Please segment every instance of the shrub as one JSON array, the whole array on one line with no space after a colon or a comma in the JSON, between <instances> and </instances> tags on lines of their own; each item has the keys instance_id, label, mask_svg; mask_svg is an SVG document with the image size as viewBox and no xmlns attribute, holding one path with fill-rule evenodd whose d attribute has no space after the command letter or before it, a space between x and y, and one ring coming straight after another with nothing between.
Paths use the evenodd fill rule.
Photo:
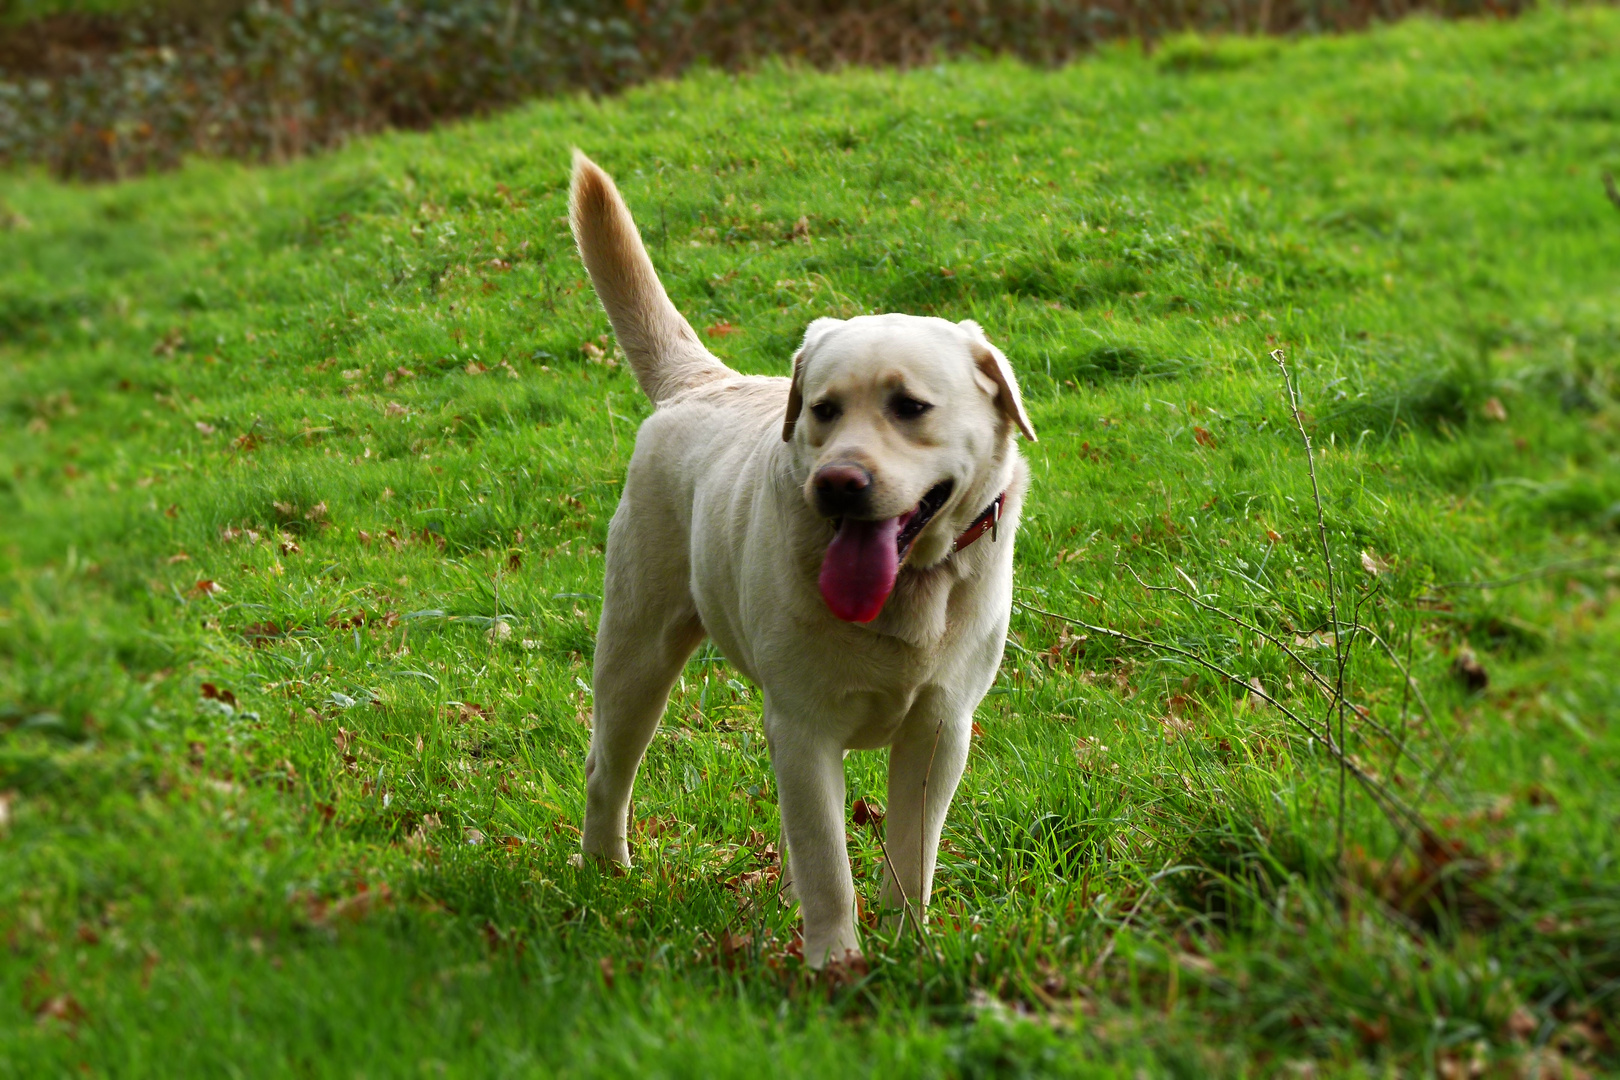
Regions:
<instances>
[{"instance_id":1,"label":"shrub","mask_svg":"<svg viewBox=\"0 0 1620 1080\"><path fill-rule=\"evenodd\" d=\"M176 1L157 8L128 8L108 2L0 26L0 163L36 162L65 177L114 178L175 165L186 153L279 161L386 126L421 127L447 117L485 112L530 96L575 88L601 94L650 77L672 75L698 61L735 69L770 55L791 56L820 67L848 63L907 66L930 62L943 53L1006 52L1040 64L1062 63L1101 40L1131 35L1149 42L1175 31L1297 32L1349 29L1382 17L1423 9L1442 14L1517 13L1529 0L1265 0L1254 9L1218 0L828 0L739 3L720 0L424 0ZM1167 56L1172 68L1219 66L1249 58L1253 48L1222 49L1196 37L1178 36Z\"/></svg>"}]
</instances>

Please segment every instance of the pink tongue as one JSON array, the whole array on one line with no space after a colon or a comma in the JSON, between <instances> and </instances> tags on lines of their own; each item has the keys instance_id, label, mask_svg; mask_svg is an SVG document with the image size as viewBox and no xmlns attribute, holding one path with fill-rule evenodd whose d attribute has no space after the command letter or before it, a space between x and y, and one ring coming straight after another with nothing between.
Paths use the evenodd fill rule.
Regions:
<instances>
[{"instance_id":1,"label":"pink tongue","mask_svg":"<svg viewBox=\"0 0 1620 1080\"><path fill-rule=\"evenodd\" d=\"M880 521L867 521L845 518L826 552L819 578L819 586L825 602L834 615L845 621L866 623L876 618L893 588L898 570L897 538L901 525L899 517Z\"/></svg>"}]
</instances>

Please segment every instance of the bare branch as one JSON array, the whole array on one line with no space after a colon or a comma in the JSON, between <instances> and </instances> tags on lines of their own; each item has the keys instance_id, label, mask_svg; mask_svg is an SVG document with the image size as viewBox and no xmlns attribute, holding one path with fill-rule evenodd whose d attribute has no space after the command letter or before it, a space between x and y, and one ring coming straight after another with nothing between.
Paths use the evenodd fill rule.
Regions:
<instances>
[{"instance_id":1,"label":"bare branch","mask_svg":"<svg viewBox=\"0 0 1620 1080\"><path fill-rule=\"evenodd\" d=\"M901 923L902 929L906 918L910 918L914 926L918 931L920 941L922 936L922 928L912 908L911 901L904 887L899 878L889 854L882 834L883 830L880 826L874 832L884 859L884 864L902 899L902 914Z\"/></svg>"},{"instance_id":2,"label":"bare branch","mask_svg":"<svg viewBox=\"0 0 1620 1080\"><path fill-rule=\"evenodd\" d=\"M1303 671L1308 674L1323 695L1333 704L1335 691L1331 683L1277 636L1217 605L1210 603L1178 586L1162 586L1148 583L1128 564L1121 564L1145 590L1157 592L1169 592L1179 596L1202 609L1226 619L1245 630L1255 634L1279 649ZM1368 723L1395 747L1397 756L1405 756L1421 769L1426 767L1424 761L1406 749L1404 737L1400 739L1369 712L1356 708L1357 717ZM1373 630L1363 625L1355 628L1382 644L1382 640ZM1397 660L1395 664L1405 678L1407 673Z\"/></svg>"},{"instance_id":3,"label":"bare branch","mask_svg":"<svg viewBox=\"0 0 1620 1080\"><path fill-rule=\"evenodd\" d=\"M1305 448L1317 518L1318 535L1322 551L1333 634L1336 668L1336 685L1334 695L1324 716L1324 724L1330 725L1336 703L1339 719L1339 742L1341 749L1345 741L1345 725L1343 685L1346 664L1343 639L1337 611L1337 589L1323 505L1315 464L1313 447L1299 408L1298 397L1290 374L1286 366L1284 350L1278 348L1270 354L1280 370L1287 390L1291 412ZM1338 816L1338 849L1342 858L1345 815L1345 757L1341 756Z\"/></svg>"},{"instance_id":4,"label":"bare branch","mask_svg":"<svg viewBox=\"0 0 1620 1080\"><path fill-rule=\"evenodd\" d=\"M1409 692L1414 696L1427 723L1433 723L1433 714L1416 680L1410 673L1410 651L1407 660L1404 664L1396 655L1392 647L1371 627L1363 625L1357 629L1359 633L1370 638L1383 648L1391 661L1406 681Z\"/></svg>"},{"instance_id":5,"label":"bare branch","mask_svg":"<svg viewBox=\"0 0 1620 1080\"><path fill-rule=\"evenodd\" d=\"M1122 564L1143 588L1149 591L1173 593L1186 599L1197 606L1225 618L1246 630L1253 632L1281 650L1314 680L1322 689L1324 693L1331 693L1332 689L1327 680L1279 638L1257 626L1217 606L1208 603L1178 586L1157 586L1145 582L1129 564Z\"/></svg>"},{"instance_id":6,"label":"bare branch","mask_svg":"<svg viewBox=\"0 0 1620 1080\"><path fill-rule=\"evenodd\" d=\"M1202 666L1275 707L1307 735L1325 748L1331 756L1373 796L1374 801L1403 835L1408 835L1397 818L1402 819L1419 833L1438 843L1438 836L1421 815L1343 753L1329 731L1325 737L1314 730L1308 722L1262 688L1257 688L1215 663L1188 650L1128 634L1033 606L1015 598L1012 603L1026 611L1061 621L1091 632L1180 656Z\"/></svg>"},{"instance_id":7,"label":"bare branch","mask_svg":"<svg viewBox=\"0 0 1620 1080\"><path fill-rule=\"evenodd\" d=\"M1408 725L1408 710L1414 691L1418 689L1410 671L1417 619L1414 615L1409 622L1406 646L1406 660L1404 665L1397 659L1391 646L1374 632L1373 637L1383 647L1402 676L1403 682L1403 693L1399 720L1400 740L1397 751L1404 749L1409 730ZM1419 691L1417 695L1420 706L1424 711L1426 720L1432 729L1432 719L1429 715L1426 702ZM1392 758L1391 771L1393 775L1398 758Z\"/></svg>"}]
</instances>

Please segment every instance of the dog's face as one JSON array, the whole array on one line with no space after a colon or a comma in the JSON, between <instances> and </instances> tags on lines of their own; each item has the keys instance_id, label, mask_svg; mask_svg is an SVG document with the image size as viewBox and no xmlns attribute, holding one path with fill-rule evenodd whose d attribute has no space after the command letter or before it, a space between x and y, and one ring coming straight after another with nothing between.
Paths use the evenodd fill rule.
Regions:
<instances>
[{"instance_id":1,"label":"dog's face","mask_svg":"<svg viewBox=\"0 0 1620 1080\"><path fill-rule=\"evenodd\" d=\"M976 324L895 314L812 322L796 361L784 431L805 474L804 499L814 512L839 526L821 575L823 592L835 614L863 623L878 613L900 563L929 566L947 556L958 532L985 508L964 502L983 495L985 473L1001 460L1013 425L1034 439L1012 370Z\"/></svg>"}]
</instances>

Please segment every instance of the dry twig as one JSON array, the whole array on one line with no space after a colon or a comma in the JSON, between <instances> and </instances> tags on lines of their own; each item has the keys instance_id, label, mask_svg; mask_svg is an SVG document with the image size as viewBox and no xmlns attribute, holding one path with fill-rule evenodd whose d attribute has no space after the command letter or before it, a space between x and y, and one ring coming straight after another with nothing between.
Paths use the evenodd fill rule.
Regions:
<instances>
[{"instance_id":1,"label":"dry twig","mask_svg":"<svg viewBox=\"0 0 1620 1080\"><path fill-rule=\"evenodd\" d=\"M1282 374L1288 395L1290 408L1305 449L1317 519L1318 536L1322 550L1329 606L1330 623L1333 629L1336 671L1335 690L1324 717L1324 723L1330 725L1336 704L1339 718L1339 743L1342 749L1345 739L1345 716L1343 686L1346 662L1342 629L1339 622L1334 568L1311 440L1304 424L1292 378L1287 368L1283 350L1279 348L1270 354ZM1345 759L1341 757L1337 827L1337 844L1339 858L1343 856L1346 803Z\"/></svg>"},{"instance_id":2,"label":"dry twig","mask_svg":"<svg viewBox=\"0 0 1620 1080\"><path fill-rule=\"evenodd\" d=\"M1028 612L1061 621L1088 631L1133 644L1178 655L1207 669L1276 708L1310 738L1322 746L1337 763L1366 789L1374 801L1397 828L1404 822L1421 835L1439 843L1438 835L1417 810L1395 795L1381 782L1367 773L1344 753L1332 736L1331 728L1319 732L1305 719L1260 687L1256 687L1225 668L1186 649L1139 637L1033 606L1015 598L1013 603Z\"/></svg>"},{"instance_id":3,"label":"dry twig","mask_svg":"<svg viewBox=\"0 0 1620 1080\"><path fill-rule=\"evenodd\" d=\"M1147 582L1128 564L1122 564L1144 590L1155 592L1168 592L1179 596L1205 611L1215 614L1256 635L1279 649L1304 672L1309 676L1330 703L1329 712L1336 701L1334 686L1318 671L1301 657L1283 639L1251 622L1178 586L1153 585ZM1357 709L1358 717L1370 724L1393 745L1397 746L1397 757L1404 755L1420 768L1424 768L1424 762L1405 748L1404 738L1400 739L1369 712ZM1353 628L1371 636L1382 645L1382 640L1370 628L1361 625Z\"/></svg>"}]
</instances>

